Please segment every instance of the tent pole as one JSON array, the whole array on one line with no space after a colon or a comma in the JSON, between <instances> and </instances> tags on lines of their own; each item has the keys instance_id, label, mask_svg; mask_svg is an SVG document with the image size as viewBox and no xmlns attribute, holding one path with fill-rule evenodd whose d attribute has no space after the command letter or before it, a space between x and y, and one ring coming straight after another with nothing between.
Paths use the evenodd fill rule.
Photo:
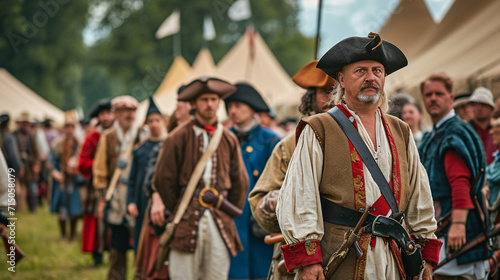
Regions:
<instances>
[{"instance_id":1,"label":"tent pole","mask_svg":"<svg viewBox=\"0 0 500 280\"><path fill-rule=\"evenodd\" d=\"M317 59L318 57L318 53L320 41L320 34L321 18L322 12L323 0L319 0L318 14L317 17L317 28L316 37L315 48L314 59Z\"/></svg>"}]
</instances>

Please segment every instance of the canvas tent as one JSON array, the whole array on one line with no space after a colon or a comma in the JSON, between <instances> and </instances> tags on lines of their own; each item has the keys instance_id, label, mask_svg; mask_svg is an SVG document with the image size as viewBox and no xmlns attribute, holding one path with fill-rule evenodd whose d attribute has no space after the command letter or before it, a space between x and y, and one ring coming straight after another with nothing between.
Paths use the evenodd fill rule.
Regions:
<instances>
[{"instance_id":1,"label":"canvas tent","mask_svg":"<svg viewBox=\"0 0 500 280\"><path fill-rule=\"evenodd\" d=\"M175 110L178 96L177 91L179 87L192 81L193 80L202 76L215 76L216 68L213 58L209 50L204 48L200 50L188 74L185 73L186 67L177 65L176 68L181 69L180 71L183 75L175 74L177 75L172 75L168 82L171 86L161 86L167 83L166 82L170 72L168 72L164 80L156 92L153 98L154 98L156 104L163 114L170 116ZM149 101L146 100L140 104L137 112L138 120L143 121L146 109L149 105ZM222 105L217 112L220 119L226 119L226 114ZM174 70L174 63L170 68ZM178 63L182 65L183 63Z\"/></svg>"},{"instance_id":2,"label":"canvas tent","mask_svg":"<svg viewBox=\"0 0 500 280\"><path fill-rule=\"evenodd\" d=\"M401 89L410 93L420 99L418 84L432 73L444 72L451 76L455 82L455 93L470 92L477 86L482 85L489 87L498 96L500 92L500 53L497 49L500 44L500 22L497 17L500 12L500 1L492 1L486 0L478 1L456 0L440 24L434 24L423 0L403 0L380 32L382 38L400 47L407 56L410 64L405 68L393 74L388 77L388 84L393 89Z\"/></svg>"},{"instance_id":3,"label":"canvas tent","mask_svg":"<svg viewBox=\"0 0 500 280\"><path fill-rule=\"evenodd\" d=\"M181 56L177 56L172 63L167 73L153 95L155 103L159 96L167 92L171 88L177 85L180 80L187 76L192 69L188 62ZM140 103L136 113L137 121L140 123L144 122L145 115L148 107L149 107L149 100L145 99ZM167 114L162 110L162 107L159 107L163 114ZM161 104L157 104L158 106Z\"/></svg>"},{"instance_id":4,"label":"canvas tent","mask_svg":"<svg viewBox=\"0 0 500 280\"><path fill-rule=\"evenodd\" d=\"M288 116L296 116L298 113L297 107L300 103L300 99L305 92L305 90L297 86L291 79L280 64L259 34L250 28L239 41L222 59L217 66L217 75L233 83L240 82L247 82L253 86L259 91L270 107L275 108L281 117Z\"/></svg>"},{"instance_id":5,"label":"canvas tent","mask_svg":"<svg viewBox=\"0 0 500 280\"><path fill-rule=\"evenodd\" d=\"M65 116L64 112L53 105L41 97L18 80L13 76L4 68L0 68L0 113L8 112L14 121L23 111L27 111L31 117L41 120L45 119L47 117L53 120L57 124L63 124Z\"/></svg>"}]
</instances>

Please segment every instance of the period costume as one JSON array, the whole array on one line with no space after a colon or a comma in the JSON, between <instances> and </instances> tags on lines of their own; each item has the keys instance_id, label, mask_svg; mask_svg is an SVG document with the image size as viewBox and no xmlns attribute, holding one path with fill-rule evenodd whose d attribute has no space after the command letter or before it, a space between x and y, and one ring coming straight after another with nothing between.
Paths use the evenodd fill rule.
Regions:
<instances>
[{"instance_id":1,"label":"period costume","mask_svg":"<svg viewBox=\"0 0 500 280\"><path fill-rule=\"evenodd\" d=\"M270 200L276 200L286 174L290 160L294 151L296 142L295 133L291 133L280 141L275 147L269 159L261 176L253 189L250 193L248 199L254 216L257 221L264 229L270 233L280 233L280 229L278 223L275 210L270 208ZM295 83L306 90L315 90L319 88L326 90L331 90L336 84L335 80L316 67L318 60L313 60L300 69L292 78ZM285 242L277 242L274 247L273 258L273 262L270 269L272 279L293 279L294 275L282 276L277 272L279 262L282 261L281 247ZM311 114L315 113L310 107Z\"/></svg>"},{"instance_id":2,"label":"period costume","mask_svg":"<svg viewBox=\"0 0 500 280\"><path fill-rule=\"evenodd\" d=\"M142 190L145 194L148 200L150 206L146 210L144 216L144 220L142 224L142 231L141 235L142 239L142 251L137 251L136 264L136 268L141 271L141 275L142 279L168 279L168 268L165 264L159 271L155 271L155 264L160 244L160 238L165 226L161 226L153 225L150 218L151 204L153 193L158 191L153 187L152 180L158 156L162 147L162 142L152 147L147 164L143 187ZM166 217L170 216L170 212L167 212Z\"/></svg>"},{"instance_id":3,"label":"period costume","mask_svg":"<svg viewBox=\"0 0 500 280\"><path fill-rule=\"evenodd\" d=\"M298 141L278 198L277 213L279 224L285 240L289 245L282 247L286 266L290 272L304 266L320 263L327 264L329 259L340 247L344 240L344 234L354 227L343 225L346 220L346 216L322 210L322 205L334 204L348 212L353 212L368 208L373 216L385 216L392 217L393 213L375 181L357 151L337 123L329 114L324 113L302 119L296 131ZM416 146L407 124L391 116L386 115L378 109L375 116L376 122L375 128L377 148L373 143L360 118L344 102L336 106L352 123L371 153L392 190L399 211L405 214L405 223L410 233L422 247L422 256L424 260L435 265L438 260L440 241L435 238L434 232L436 224L426 172L420 162ZM393 238L385 238L368 232L367 227L361 233L358 245L363 254L358 258L352 249L330 279L406 279L399 249ZM374 60L383 64L388 74L404 67L407 63L406 59L399 49L393 45L384 41L376 34L371 34L367 37L353 37L345 39L333 47L322 57L317 66L332 77L337 77L337 73L346 65L362 60Z\"/></svg>"},{"instance_id":4,"label":"period costume","mask_svg":"<svg viewBox=\"0 0 500 280\"><path fill-rule=\"evenodd\" d=\"M229 279L263 279L267 276L273 253L273 246L264 243L264 237L266 232L261 230L252 215L249 203L246 201L244 206L242 215L234 219L244 251L231 258L231 265L229 275ZM258 124L257 119L254 118L250 124L245 127L239 127L235 125L230 129L238 138L240 144L242 157L246 168L249 179L249 192L251 191L258 180L275 146L279 141L279 137L269 129L265 128ZM262 112L269 112L269 108L258 92L251 85L244 83L238 83L236 92L224 100L227 107L231 102L241 102L247 105L257 113Z\"/></svg>"},{"instance_id":5,"label":"period costume","mask_svg":"<svg viewBox=\"0 0 500 280\"><path fill-rule=\"evenodd\" d=\"M188 207L181 221L177 226L170 244L169 263L169 275L171 279L197 279L202 275L207 279L227 279L229 268L229 255L234 256L243 249L232 218L227 213L216 207L206 208L200 204L200 191L207 187L215 188L224 199L241 209L244 205L248 187L248 179L242 158L237 138L233 133L225 129L217 149L208 162ZM211 134L214 130L213 126L202 126L195 118L172 131L164 142L156 165L153 183L160 195L166 208L174 214L180 200L197 163L209 144ZM204 93L215 93L222 97L232 94L237 88L221 80L204 77L189 83L179 96L179 100L189 101Z\"/></svg>"},{"instance_id":6,"label":"period costume","mask_svg":"<svg viewBox=\"0 0 500 280\"><path fill-rule=\"evenodd\" d=\"M107 190L114 172L118 168L122 169L120 176L104 216L105 221L110 225L111 232L110 269L107 279L125 279L126 265L126 252L130 247L130 240L131 228L134 224L134 220L127 212L127 207L126 203L127 195L127 183L130 167L127 151L130 145L134 145L137 139L137 134L138 128L134 125L125 133L117 121L115 121L112 127L103 132L99 140L93 165L93 183L98 199L104 199ZM120 96L113 99L111 102L113 110L123 108L135 110L139 103L133 98L129 96Z\"/></svg>"},{"instance_id":7,"label":"period costume","mask_svg":"<svg viewBox=\"0 0 500 280\"><path fill-rule=\"evenodd\" d=\"M137 247L145 213L148 200L143 188L144 183L147 170L147 166L152 149L164 140L155 140L147 139L138 147L133 152L130 173L128 181L127 200L127 205L133 203L137 206L138 214L135 220L135 224L133 233L134 245L134 252L137 252ZM150 104L145 118L152 114L157 114L161 115L161 113L158 109L152 98L149 99Z\"/></svg>"},{"instance_id":8,"label":"period costume","mask_svg":"<svg viewBox=\"0 0 500 280\"><path fill-rule=\"evenodd\" d=\"M49 162L53 168L64 175L64 181L60 182L54 178L52 186L51 207L50 212L59 214L59 220L62 236L65 237L65 228L66 220L70 220L70 240L75 239L75 234L77 218L82 217L82 204L76 183L76 176L78 176L78 171L76 166L69 166L70 159L75 159L75 164L78 155L79 147L79 143L76 137L61 136L53 141Z\"/></svg>"},{"instance_id":9,"label":"period costume","mask_svg":"<svg viewBox=\"0 0 500 280\"><path fill-rule=\"evenodd\" d=\"M38 186L39 174L34 169L40 166L40 161L38 148L35 136L30 134L28 130L17 129L13 134L16 140L24 169L24 176L20 178L21 193L26 194L27 191L28 204L30 211L34 212L36 206L38 193ZM30 122L29 113L22 113L20 117L15 121L25 123ZM19 208L24 209L24 201L20 202L24 198L24 195L16 195L16 200Z\"/></svg>"},{"instance_id":10,"label":"period costume","mask_svg":"<svg viewBox=\"0 0 500 280\"><path fill-rule=\"evenodd\" d=\"M100 125L86 135L79 154L78 164L78 168L82 177L85 179L89 180L86 193L88 195L84 199L83 211L84 213L83 219L82 240L82 251L93 253L94 262L93 266L99 265L102 261L102 252L104 247L103 240L103 236L101 236L103 224L101 220L98 219L96 214L97 208L97 202L94 191L92 176L92 168L99 139L104 128ZM111 110L111 103L109 99L103 99L93 106L89 115L90 118L98 118L99 113L103 110Z\"/></svg>"},{"instance_id":11,"label":"period costume","mask_svg":"<svg viewBox=\"0 0 500 280\"><path fill-rule=\"evenodd\" d=\"M492 127L489 123L485 130L475 123L473 118L469 123L471 124L479 136L484 149L486 165L490 165L494 160L494 154L498 147L493 143L493 139L490 133ZM489 106L494 109L495 108L495 104L493 100L493 96L492 92L488 89L483 87L479 87L474 91L469 100L470 103L478 103L483 104Z\"/></svg>"},{"instance_id":12,"label":"period costume","mask_svg":"<svg viewBox=\"0 0 500 280\"><path fill-rule=\"evenodd\" d=\"M1 128L0 135L0 146L6 162L9 168L14 168L18 173L23 167L16 140L12 134L8 129L8 125L11 117L7 114L2 114L0 117L0 124Z\"/></svg>"},{"instance_id":13,"label":"period costume","mask_svg":"<svg viewBox=\"0 0 500 280\"><path fill-rule=\"evenodd\" d=\"M482 173L475 185L473 184L481 169L485 168L484 151L480 140L477 135L469 125L460 120L453 110L452 110L435 124L433 130L425 135L419 150L422 162L427 171L432 192L432 199L438 203L440 211L440 218L454 209L470 209L466 220L466 243L483 231L483 225L473 204L472 197L477 196L482 204L481 187L485 177ZM485 243L473 249L435 271L438 275L465 275L474 276L478 279L484 278L486 269L484 261L490 256ZM440 262L445 258L445 244L440 255ZM444 243L446 243L446 238L441 238ZM450 228L444 229L444 234Z\"/></svg>"}]
</instances>

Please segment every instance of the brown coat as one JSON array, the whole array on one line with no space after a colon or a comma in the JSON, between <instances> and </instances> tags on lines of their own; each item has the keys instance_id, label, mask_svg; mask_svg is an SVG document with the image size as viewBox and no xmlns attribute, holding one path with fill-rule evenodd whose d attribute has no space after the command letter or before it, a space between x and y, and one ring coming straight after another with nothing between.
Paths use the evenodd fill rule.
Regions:
<instances>
[{"instance_id":1,"label":"brown coat","mask_svg":"<svg viewBox=\"0 0 500 280\"><path fill-rule=\"evenodd\" d=\"M170 133L164 142L154 172L153 184L159 193L167 210L173 213L181 199L190 177L202 154L199 149L200 143L194 132L194 120L183 124ZM248 178L242 158L238 140L234 134L225 129L218 148L215 153L216 159L216 181L214 186L229 202L242 209L244 205L248 187ZM180 251L194 253L196 246L198 222L206 209L199 204L198 200L199 192L204 186L203 180L200 180L194 195L184 215L176 229L170 248ZM233 256L243 250L232 218L218 209L210 208L211 213L216 221L222 236L228 249Z\"/></svg>"},{"instance_id":2,"label":"brown coat","mask_svg":"<svg viewBox=\"0 0 500 280\"><path fill-rule=\"evenodd\" d=\"M118 158L120 154L120 149L121 143L118 138L114 127L111 127L103 132L100 138L98 143L92 168L93 178L93 182L94 188L99 189L107 189L117 165Z\"/></svg>"},{"instance_id":3,"label":"brown coat","mask_svg":"<svg viewBox=\"0 0 500 280\"><path fill-rule=\"evenodd\" d=\"M351 157L348 139L333 118L327 112L310 117L301 120L312 127L319 142L324 152L323 170L328 170L336 172L323 172L320 184L320 192L322 196L344 207L354 209L354 198L360 204L363 200L363 189L360 185L356 185L352 177ZM409 198L409 177L408 173L407 148L409 141L409 126L395 117L384 115L395 141L400 166L401 178L401 195L399 205L399 210L405 213ZM363 279L369 242L371 238L369 234L363 234L360 245L364 252L363 256L356 260L355 251L351 250L331 279L354 279ZM351 228L324 222L324 238L320 241L323 260L323 264L327 264L329 257L342 245L344 234ZM354 196L356 188L358 195Z\"/></svg>"},{"instance_id":4,"label":"brown coat","mask_svg":"<svg viewBox=\"0 0 500 280\"><path fill-rule=\"evenodd\" d=\"M280 230L275 211L271 211L268 207L267 200L271 198L277 199L281 187L285 177L288 166L295 148L295 133L292 133L281 140L274 149L265 167L263 172L252 191L250 193L248 198L253 215L262 228L271 233L280 233Z\"/></svg>"}]
</instances>

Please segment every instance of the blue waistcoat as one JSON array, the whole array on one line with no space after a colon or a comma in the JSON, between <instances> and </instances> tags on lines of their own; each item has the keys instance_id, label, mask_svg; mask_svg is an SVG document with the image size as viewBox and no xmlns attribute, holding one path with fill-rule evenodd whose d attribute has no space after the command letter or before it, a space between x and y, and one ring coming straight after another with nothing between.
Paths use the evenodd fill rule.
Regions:
<instances>
[{"instance_id":1,"label":"blue waistcoat","mask_svg":"<svg viewBox=\"0 0 500 280\"><path fill-rule=\"evenodd\" d=\"M446 174L444 161L447 150L454 150L466 165L471 174L471 179L472 197L477 196L480 203L482 203L481 188L484 181L484 172L479 178L477 184L473 185L473 182L481 169L485 169L485 159L484 152L481 141L471 126L460 120L456 115L441 124L439 128L425 134L419 148L420 159L427 172L432 193L433 199L439 201L441 206L441 216L445 215L452 210L452 203L451 188ZM468 215L466 225L466 242L468 242L476 236L484 231L484 226L478 216L476 209L471 209ZM483 244L457 258L457 261L459 265L485 259L490 256L485 244ZM449 231L449 227L444 230Z\"/></svg>"},{"instance_id":2,"label":"blue waistcoat","mask_svg":"<svg viewBox=\"0 0 500 280\"><path fill-rule=\"evenodd\" d=\"M272 258L273 246L265 244L263 238L257 238L252 234L250 224L251 210L248 201L248 195L255 185L261 174L275 146L280 140L278 136L270 130L259 125L248 132L248 138L240 144L243 159L249 178L249 188L242 215L234 219L235 224L244 249L244 251L239 253L236 257L232 257L229 275L229 279L262 279L267 277ZM236 133L232 127L231 132Z\"/></svg>"}]
</instances>

